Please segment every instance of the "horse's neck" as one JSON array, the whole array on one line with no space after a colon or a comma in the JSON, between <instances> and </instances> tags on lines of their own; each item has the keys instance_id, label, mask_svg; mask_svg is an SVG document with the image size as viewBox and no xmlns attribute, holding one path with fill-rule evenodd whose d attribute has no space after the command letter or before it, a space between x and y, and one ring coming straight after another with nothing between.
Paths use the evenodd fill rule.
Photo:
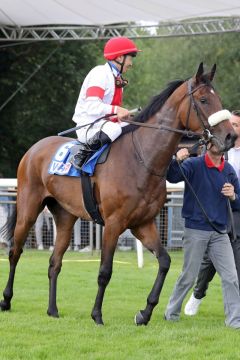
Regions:
<instances>
[{"instance_id":1,"label":"horse's neck","mask_svg":"<svg viewBox=\"0 0 240 360\"><path fill-rule=\"evenodd\" d=\"M155 169L160 168L164 170L167 168L171 160L172 156L175 152L178 144L181 138L181 135L173 131L141 128L139 128L134 135L137 140L137 142L141 148L144 157L150 166ZM147 122L153 124L160 126L165 125L172 128L173 130L179 128L176 118L176 114L168 111L160 111Z\"/></svg>"}]
</instances>

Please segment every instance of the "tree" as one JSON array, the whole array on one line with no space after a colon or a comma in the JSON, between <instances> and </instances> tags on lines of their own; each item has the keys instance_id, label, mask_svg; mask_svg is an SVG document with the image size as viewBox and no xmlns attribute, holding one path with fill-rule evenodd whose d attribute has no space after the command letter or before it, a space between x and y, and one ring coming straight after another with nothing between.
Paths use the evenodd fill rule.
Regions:
<instances>
[{"instance_id":1,"label":"tree","mask_svg":"<svg viewBox=\"0 0 240 360\"><path fill-rule=\"evenodd\" d=\"M61 131L74 126L74 122L71 121L81 84L88 71L97 64L104 63L102 52L104 41L73 41L60 45L53 42L22 45L17 47L1 49L0 66L0 106L36 69L53 50L58 49L49 60L0 113L1 122L0 135L1 157L1 172L4 177L15 177L17 165L22 156L31 145L43 137L56 134ZM133 62L133 70L127 73L129 84L124 92L124 106L130 109L140 105L144 107L154 95L159 94L170 81L177 79L186 79L195 73L201 60L208 70L215 62L217 66L217 71L215 79L216 88L221 97L224 107L231 110L239 108L240 58L240 48L239 33L228 34L172 38L151 38L134 40L142 51Z\"/></svg>"},{"instance_id":2,"label":"tree","mask_svg":"<svg viewBox=\"0 0 240 360\"><path fill-rule=\"evenodd\" d=\"M11 95L36 69L46 58L47 56L57 48L53 55L48 61L8 104L4 108L0 113L1 119L1 131L0 135L1 151L1 171L4 177L15 177L17 165L23 155L31 145L46 136L55 135L60 131L75 125L71 121L81 84L86 74L96 63L100 55L102 44L98 42L68 42L61 46L58 44L49 42L42 44L31 44L20 46L17 48L8 48L2 52L3 56L0 66L1 75L0 86L0 96L2 105Z\"/></svg>"}]
</instances>

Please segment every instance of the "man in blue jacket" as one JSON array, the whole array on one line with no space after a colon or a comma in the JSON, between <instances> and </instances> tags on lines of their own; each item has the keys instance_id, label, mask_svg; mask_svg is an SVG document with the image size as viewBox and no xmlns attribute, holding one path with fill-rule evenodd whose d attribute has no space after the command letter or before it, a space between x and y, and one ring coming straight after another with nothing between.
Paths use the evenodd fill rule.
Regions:
<instances>
[{"instance_id":1,"label":"man in blue jacket","mask_svg":"<svg viewBox=\"0 0 240 360\"><path fill-rule=\"evenodd\" d=\"M203 297L205 297L208 287L209 283L213 278L216 272L215 268L207 254L205 254L203 259L196 284L193 293L190 298L185 307L184 311L186 315L193 316L197 314L200 305ZM236 133L237 137L234 148L230 149L227 154L227 158L229 162L234 168L240 183L240 110L234 110L230 119L229 119ZM240 283L240 211L236 209L233 213L233 221L236 235L235 239L231 239L231 243L235 260L236 267L238 276L238 280Z\"/></svg>"},{"instance_id":2,"label":"man in blue jacket","mask_svg":"<svg viewBox=\"0 0 240 360\"><path fill-rule=\"evenodd\" d=\"M187 183L185 183L185 188L182 215L185 220L185 225L183 242L184 256L184 261L182 273L178 279L166 309L165 314L165 319L174 321L179 320L182 304L188 292L193 286L196 278L198 274L203 256L206 251L220 276L222 281L225 315L225 324L230 327L235 328L240 328L240 300L238 280L232 248L226 231L228 219L228 197L233 209L240 209L240 191L238 179L232 166L224 160L223 154L218 152L218 148L214 145L208 144L206 154L199 157L189 158L189 153L187 149L182 149L177 152L176 158L172 160L168 171L167 180L172 183L176 183L185 180L181 171L179 164L181 162L182 171L194 190L204 209L208 217L208 221L203 213Z\"/></svg>"}]
</instances>

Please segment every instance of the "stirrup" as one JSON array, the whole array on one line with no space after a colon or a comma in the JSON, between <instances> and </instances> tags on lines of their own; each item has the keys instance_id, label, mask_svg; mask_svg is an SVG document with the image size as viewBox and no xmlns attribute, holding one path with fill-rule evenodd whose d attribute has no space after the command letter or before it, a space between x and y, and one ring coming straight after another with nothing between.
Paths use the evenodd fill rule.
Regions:
<instances>
[{"instance_id":1,"label":"stirrup","mask_svg":"<svg viewBox=\"0 0 240 360\"><path fill-rule=\"evenodd\" d=\"M75 155L73 155L69 160L70 163L78 170L82 170L82 168L86 161L87 157L85 158L81 165L78 165L76 162Z\"/></svg>"}]
</instances>

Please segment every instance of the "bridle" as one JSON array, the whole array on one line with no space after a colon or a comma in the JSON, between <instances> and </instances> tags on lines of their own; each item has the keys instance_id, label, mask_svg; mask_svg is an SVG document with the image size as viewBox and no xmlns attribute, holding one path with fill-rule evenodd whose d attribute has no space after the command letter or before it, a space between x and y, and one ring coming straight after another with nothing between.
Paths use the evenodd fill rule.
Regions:
<instances>
[{"instance_id":1,"label":"bridle","mask_svg":"<svg viewBox=\"0 0 240 360\"><path fill-rule=\"evenodd\" d=\"M203 129L202 138L202 140L205 142L206 146L208 142L210 142L213 136L210 131L211 129L210 124L207 128L204 122L203 117L205 120L209 118L208 117L201 107L197 105L197 104L194 98L193 94L201 88L210 85L204 84L202 84L198 86L194 89L192 89L192 79L189 79L187 83L188 92L187 95L188 95L190 100L188 110L186 124L186 129L190 128L189 127L189 121L191 108L193 107L193 108L197 115L197 117L201 124Z\"/></svg>"},{"instance_id":2,"label":"bridle","mask_svg":"<svg viewBox=\"0 0 240 360\"><path fill-rule=\"evenodd\" d=\"M183 130L175 128L170 127L165 125L157 125L142 123L135 121L130 121L124 120L124 122L128 122L129 124L160 130L165 130L181 134L186 136L190 138L195 137L200 137L197 143L192 146L195 147L201 145L206 145L210 142L213 137L210 125L206 126L204 120L208 120L208 117L202 109L202 108L198 106L195 100L193 94L201 88L209 85L205 83L200 85L193 89L192 88L192 79L187 80L187 93L183 95L182 99L180 100L180 104L184 100L187 95L190 99L186 118L186 128ZM165 177L165 174L159 174L149 168L144 159L144 155L141 146L136 136L134 140L134 132L132 132L132 140L139 162L153 175L160 177ZM190 114L192 107L196 113L198 119L203 129L201 133L191 131L189 128L189 124ZM168 120L165 117L164 120Z\"/></svg>"},{"instance_id":3,"label":"bridle","mask_svg":"<svg viewBox=\"0 0 240 360\"><path fill-rule=\"evenodd\" d=\"M164 125L158 125L143 123L137 121L129 120L124 120L124 122L140 127L144 127L149 128L160 130L165 130L181 134L191 138L192 137L198 137L202 138L205 142L209 142L213 136L211 133L211 126L206 126L203 120L203 116L206 120L208 117L202 109L197 104L193 96L194 93L201 88L210 85L204 84L200 85L193 90L192 87L191 80L188 80L188 93L184 94L180 102L183 101L186 96L189 96L190 100L186 119L186 128L183 130ZM198 119L200 122L204 132L195 132L190 130L188 125L189 123L190 113L192 107L196 112ZM172 120L168 118L164 117L164 120Z\"/></svg>"},{"instance_id":4,"label":"bridle","mask_svg":"<svg viewBox=\"0 0 240 360\"><path fill-rule=\"evenodd\" d=\"M189 100L189 105L187 114L186 127L188 129L190 113L192 106L193 108L197 114L198 118L201 123L202 127L205 129L206 127L202 118L203 115L206 119L206 116L199 106L197 106L197 104L194 98L193 94L201 88L206 86L206 84L202 84L197 87L194 89L192 89L192 79L188 80L187 85L188 92L184 96L185 99L186 95L189 96L190 102Z\"/></svg>"},{"instance_id":5,"label":"bridle","mask_svg":"<svg viewBox=\"0 0 240 360\"><path fill-rule=\"evenodd\" d=\"M186 124L186 128L188 128L189 119L190 115L191 107L195 110L198 118L202 126L203 130L202 134L200 137L199 144L207 146L210 142L211 143L213 138L218 139L219 142L219 140L215 134L214 136L211 132L212 127L208 124L207 128L205 124L203 118L207 119L208 118L206 114L201 107L198 106L194 98L193 94L200 88L204 86L210 86L206 84L202 84L192 90L192 79L191 79L189 80L188 81L188 94L186 95L189 95L190 99L187 118ZM194 144L193 147L196 147L197 144ZM213 145L212 143L211 146Z\"/></svg>"},{"instance_id":6,"label":"bridle","mask_svg":"<svg viewBox=\"0 0 240 360\"><path fill-rule=\"evenodd\" d=\"M188 111L188 115L187 122L189 119L192 104L197 114L198 118L201 122L203 127L204 128L203 133L207 134L207 138L204 142L205 146L206 145L210 142L213 137L213 136L210 131L208 127L207 129L202 118L203 115L206 119L206 116L201 108L197 106L197 105L193 96L193 93L199 89L199 87L201 87L205 85L205 84L200 85L200 86L193 90L191 90L191 84L192 83L188 82L188 94L190 97L190 103ZM226 234L226 231L222 231L218 229L215 225L210 219L205 210L203 206L191 184L184 172L180 161L178 161L179 168L185 182L188 186L194 197L203 215L207 222L217 233L222 234ZM228 198L227 200L229 213L232 217L231 206ZM233 220L231 218L232 222L233 224ZM234 232L235 230L233 226L233 228Z\"/></svg>"}]
</instances>

